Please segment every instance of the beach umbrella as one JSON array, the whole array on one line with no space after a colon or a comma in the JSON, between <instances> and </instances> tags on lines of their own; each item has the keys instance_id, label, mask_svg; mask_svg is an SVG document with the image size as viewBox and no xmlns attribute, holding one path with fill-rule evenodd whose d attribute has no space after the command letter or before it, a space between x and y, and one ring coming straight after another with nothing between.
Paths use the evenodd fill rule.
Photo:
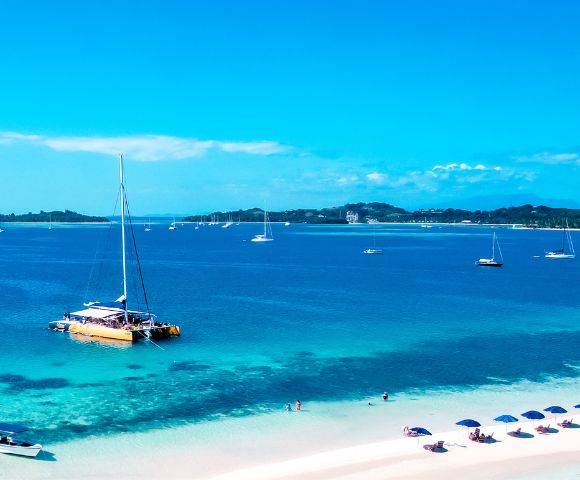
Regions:
<instances>
[{"instance_id":1,"label":"beach umbrella","mask_svg":"<svg viewBox=\"0 0 580 480\"><path fill-rule=\"evenodd\" d=\"M555 414L555 421L557 418L557 414L562 414L567 413L567 410L560 406L551 406L546 408L545 407L544 411Z\"/></svg>"},{"instance_id":2,"label":"beach umbrella","mask_svg":"<svg viewBox=\"0 0 580 480\"><path fill-rule=\"evenodd\" d=\"M496 421L500 422L504 422L506 425L506 434L507 432L507 424L509 423L518 422L518 419L510 415L506 414L505 414L493 419Z\"/></svg>"},{"instance_id":3,"label":"beach umbrella","mask_svg":"<svg viewBox=\"0 0 580 480\"><path fill-rule=\"evenodd\" d=\"M456 422L456 425L462 426L466 426L469 434L469 427L480 427L481 425L480 423L475 420L471 419L466 419Z\"/></svg>"},{"instance_id":4,"label":"beach umbrella","mask_svg":"<svg viewBox=\"0 0 580 480\"><path fill-rule=\"evenodd\" d=\"M421 436L432 435L428 430L422 427L412 427L414 428L410 428L409 430L416 433L417 435Z\"/></svg>"},{"instance_id":5,"label":"beach umbrella","mask_svg":"<svg viewBox=\"0 0 580 480\"><path fill-rule=\"evenodd\" d=\"M574 408L580 408L580 404L576 405L575 404Z\"/></svg>"},{"instance_id":6,"label":"beach umbrella","mask_svg":"<svg viewBox=\"0 0 580 480\"><path fill-rule=\"evenodd\" d=\"M481 425L480 423L472 419L466 419L456 422L456 425L464 426L469 427L480 427Z\"/></svg>"},{"instance_id":7,"label":"beach umbrella","mask_svg":"<svg viewBox=\"0 0 580 480\"><path fill-rule=\"evenodd\" d=\"M419 437L421 436L432 435L428 430L422 427L414 427L409 429L409 431L411 431L417 434L417 445L419 445Z\"/></svg>"},{"instance_id":8,"label":"beach umbrella","mask_svg":"<svg viewBox=\"0 0 580 480\"><path fill-rule=\"evenodd\" d=\"M522 417L533 420L533 425L535 420L543 419L546 417L542 413L538 411L531 410L521 414Z\"/></svg>"}]
</instances>

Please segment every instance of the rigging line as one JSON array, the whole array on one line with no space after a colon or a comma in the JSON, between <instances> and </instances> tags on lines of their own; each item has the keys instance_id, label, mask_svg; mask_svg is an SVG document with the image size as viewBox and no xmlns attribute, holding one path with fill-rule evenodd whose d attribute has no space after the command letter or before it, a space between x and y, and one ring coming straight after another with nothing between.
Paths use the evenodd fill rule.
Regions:
<instances>
[{"instance_id":1,"label":"rigging line","mask_svg":"<svg viewBox=\"0 0 580 480\"><path fill-rule=\"evenodd\" d=\"M147 313L150 314L147 293L145 288L143 275L139 257L136 244L135 236L128 200L126 195L124 199L128 217L131 234L132 241L139 273L142 288L145 302L146 308Z\"/></svg>"},{"instance_id":2,"label":"rigging line","mask_svg":"<svg viewBox=\"0 0 580 480\"><path fill-rule=\"evenodd\" d=\"M136 332L140 334L144 337L142 338L144 338L163 351L167 351L165 349L156 343L152 340L146 335L139 331Z\"/></svg>"}]
</instances>

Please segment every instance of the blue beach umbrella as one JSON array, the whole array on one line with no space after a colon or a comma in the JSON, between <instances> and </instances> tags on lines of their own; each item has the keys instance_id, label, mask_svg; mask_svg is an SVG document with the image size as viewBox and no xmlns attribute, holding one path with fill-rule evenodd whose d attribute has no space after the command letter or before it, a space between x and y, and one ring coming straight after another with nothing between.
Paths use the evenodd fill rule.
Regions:
<instances>
[{"instance_id":1,"label":"blue beach umbrella","mask_svg":"<svg viewBox=\"0 0 580 480\"><path fill-rule=\"evenodd\" d=\"M506 425L506 433L507 431L507 424L509 423L518 422L518 419L510 415L506 414L505 414L493 419L496 421L500 422L504 422Z\"/></svg>"},{"instance_id":2,"label":"blue beach umbrella","mask_svg":"<svg viewBox=\"0 0 580 480\"><path fill-rule=\"evenodd\" d=\"M522 417L533 420L533 425L535 420L544 419L545 415L538 411L531 410L521 414Z\"/></svg>"},{"instance_id":3,"label":"blue beach umbrella","mask_svg":"<svg viewBox=\"0 0 580 480\"><path fill-rule=\"evenodd\" d=\"M580 409L580 404L576 405L575 404L574 408Z\"/></svg>"},{"instance_id":4,"label":"blue beach umbrella","mask_svg":"<svg viewBox=\"0 0 580 480\"><path fill-rule=\"evenodd\" d=\"M416 433L417 435L417 445L419 445L419 437L421 436L432 435L428 430L422 427L412 427L414 428L410 428L409 430Z\"/></svg>"},{"instance_id":5,"label":"blue beach umbrella","mask_svg":"<svg viewBox=\"0 0 580 480\"><path fill-rule=\"evenodd\" d=\"M480 423L472 419L466 419L456 422L456 425L464 426L469 427L480 427L481 425Z\"/></svg>"},{"instance_id":6,"label":"blue beach umbrella","mask_svg":"<svg viewBox=\"0 0 580 480\"><path fill-rule=\"evenodd\" d=\"M560 406L551 406L546 408L545 407L544 411L555 414L555 421L557 418L557 414L562 414L567 413L567 410Z\"/></svg>"}]
</instances>

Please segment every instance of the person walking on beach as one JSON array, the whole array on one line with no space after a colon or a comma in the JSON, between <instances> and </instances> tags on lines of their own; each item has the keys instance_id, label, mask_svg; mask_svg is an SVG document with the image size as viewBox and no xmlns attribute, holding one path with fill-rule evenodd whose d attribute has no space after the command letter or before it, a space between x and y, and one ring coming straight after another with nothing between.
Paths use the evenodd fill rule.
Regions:
<instances>
[{"instance_id":1,"label":"person walking on beach","mask_svg":"<svg viewBox=\"0 0 580 480\"><path fill-rule=\"evenodd\" d=\"M388 400L388 392L385 391L382 396L383 400L386 401Z\"/></svg>"},{"instance_id":2,"label":"person walking on beach","mask_svg":"<svg viewBox=\"0 0 580 480\"><path fill-rule=\"evenodd\" d=\"M301 403L300 400L297 400L295 406L296 411L300 411L301 407Z\"/></svg>"}]
</instances>

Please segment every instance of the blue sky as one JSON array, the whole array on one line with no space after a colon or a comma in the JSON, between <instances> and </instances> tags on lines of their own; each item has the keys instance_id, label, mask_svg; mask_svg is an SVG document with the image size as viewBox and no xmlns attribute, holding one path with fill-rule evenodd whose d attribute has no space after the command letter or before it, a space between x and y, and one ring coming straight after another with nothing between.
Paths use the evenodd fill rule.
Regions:
<instances>
[{"instance_id":1,"label":"blue sky","mask_svg":"<svg viewBox=\"0 0 580 480\"><path fill-rule=\"evenodd\" d=\"M134 213L199 212L267 205L271 209L330 206L350 201L384 201L409 208L429 206L487 206L539 197L557 205L579 202L580 158L579 152L580 76L580 3L569 1L534 2L326 1L218 1L30 2L25 0L3 5L0 20L0 187L0 212L67 208L95 214L111 214L116 188L116 152L124 151L131 203Z\"/></svg>"}]
</instances>

